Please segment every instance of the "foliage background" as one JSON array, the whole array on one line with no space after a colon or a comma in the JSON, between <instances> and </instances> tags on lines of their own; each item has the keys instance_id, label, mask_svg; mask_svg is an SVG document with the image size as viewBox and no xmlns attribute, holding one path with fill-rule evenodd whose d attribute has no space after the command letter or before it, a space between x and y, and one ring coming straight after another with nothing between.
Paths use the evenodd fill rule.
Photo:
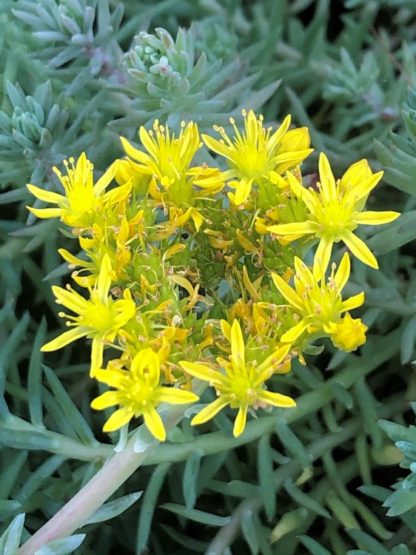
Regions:
<instances>
[{"instance_id":1,"label":"foliage background","mask_svg":"<svg viewBox=\"0 0 416 555\"><path fill-rule=\"evenodd\" d=\"M268 416L256 421L242 440L231 439L228 417L218 417L211 429L194 430L186 420L170 437L171 444L159 448L150 464L136 473L97 518L102 522L85 525L86 537L76 536L51 548L54 553L104 554L245 553L407 555L416 550L416 434L411 401L415 400L414 347L416 332L416 287L414 259L416 232L416 57L416 6L407 0L265 0L254 2L239 0L170 0L139 2L132 0L2 0L0 7L0 187L0 271L2 306L0 313L0 525L4 533L0 545L4 553L15 554L19 540L38 528L95 473L112 449L100 429L101 417L90 412L91 384L86 372L88 354L81 344L42 359L38 346L61 329L49 286L64 281L69 269L61 263L56 248L71 245L54 221L34 222L24 206L32 202L24 185L28 182L54 188L50 167L85 150L99 172L121 153L118 134L134 139L138 126L158 117L174 126L183 118L196 120L204 131L239 114L243 106L260 110L271 123L291 112L297 125L308 125L316 151L305 169L313 172L319 151L326 150L338 174L354 161L367 157L374 169L385 169L384 183L371 201L375 207L404 212L398 221L372 236L369 243L382 263L377 273L355 261L350 294L364 289L367 300L363 319L372 329L366 346L357 354L327 354L308 359L308 367L297 366L289 379L299 398L299 409L291 421ZM148 35L133 39L142 30L162 39L158 52L142 50L150 44ZM154 31L163 27L177 40L174 44ZM163 55L170 60L168 75L150 68L165 65Z\"/></svg>"}]
</instances>

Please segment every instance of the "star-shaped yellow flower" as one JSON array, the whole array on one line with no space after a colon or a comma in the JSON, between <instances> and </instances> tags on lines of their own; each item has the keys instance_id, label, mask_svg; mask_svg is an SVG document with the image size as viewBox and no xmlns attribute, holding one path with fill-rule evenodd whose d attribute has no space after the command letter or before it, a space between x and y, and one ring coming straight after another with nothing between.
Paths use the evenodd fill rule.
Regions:
<instances>
[{"instance_id":1,"label":"star-shaped yellow flower","mask_svg":"<svg viewBox=\"0 0 416 555\"><path fill-rule=\"evenodd\" d=\"M27 185L28 190L38 199L48 203L55 204L57 208L41 208L27 207L36 217L44 219L58 217L67 225L76 228L92 226L95 217L100 211L106 202L117 202L127 197L131 188L129 183L106 192L104 192L114 177L116 169L116 164L112 164L95 184L93 178L93 165L83 152L76 162L72 158L64 162L68 175L63 175L56 166L52 169L58 177L64 190L64 195L43 189L31 184Z\"/></svg>"},{"instance_id":2,"label":"star-shaped yellow flower","mask_svg":"<svg viewBox=\"0 0 416 555\"><path fill-rule=\"evenodd\" d=\"M292 192L305 203L308 211L307 221L273 225L268 227L268 231L286 238L292 236L296 238L308 235L319 238L320 242L315 256L316 263L315 267L323 276L329 264L333 244L342 240L355 256L364 263L374 268L378 268L378 262L363 240L353 233L360 224L377 225L392 222L401 214L393 211L362 211L369 194L383 177L383 171L373 174L366 160L362 160L349 167L340 180L335 181L327 156L322 153L319 160L319 168L320 180L317 191L303 187L296 177L289 172L287 175Z\"/></svg>"},{"instance_id":3,"label":"star-shaped yellow flower","mask_svg":"<svg viewBox=\"0 0 416 555\"><path fill-rule=\"evenodd\" d=\"M310 144L310 138L307 128L300 128L289 130L291 115L286 116L279 128L272 133L272 128L263 128L263 116L257 117L252 109L248 113L243 109L244 125L244 131L240 132L232 117L230 121L234 129L234 136L231 140L222 127L215 126L214 128L221 136L220 141L207 135L202 136L205 143L211 150L227 159L230 169L224 173L224 179L234 179L229 184L232 188L236 189L235 193L229 193L229 197L233 204L239 206L247 200L253 185L263 179L274 180L277 175L300 164L313 150L309 148Z\"/></svg>"},{"instance_id":4,"label":"star-shaped yellow flower","mask_svg":"<svg viewBox=\"0 0 416 555\"><path fill-rule=\"evenodd\" d=\"M104 343L113 341L119 331L136 313L136 306L128 289L124 290L124 299L113 300L109 293L111 284L111 262L107 253L103 258L98 278L95 287L89 290L91 298L87 300L69 286L65 289L57 286L52 287L57 303L62 305L76 314L76 316L59 313L60 317L65 317L69 320L66 324L72 328L65 332L43 346L41 350L45 352L55 351L82 337L92 338L91 364L90 372L93 377L95 370L102 367Z\"/></svg>"},{"instance_id":5,"label":"star-shaped yellow flower","mask_svg":"<svg viewBox=\"0 0 416 555\"><path fill-rule=\"evenodd\" d=\"M101 410L118 405L119 409L112 414L103 427L103 432L112 432L124 426L134 417L143 416L145 424L154 437L163 442L166 438L166 432L161 418L156 408L160 403L181 404L193 403L198 400L198 395L175 387L168 387L160 385L160 361L158 356L152 349L148 348L141 351L134 357L129 371L116 368L100 369L96 371L95 376L97 380L114 388L116 391L107 391L93 400L91 404L92 409Z\"/></svg>"},{"instance_id":6,"label":"star-shaped yellow flower","mask_svg":"<svg viewBox=\"0 0 416 555\"><path fill-rule=\"evenodd\" d=\"M283 334L281 342L293 344L306 332L311 335L328 336L332 339L333 343L347 351L354 350L365 341L365 334L366 327L358 320L351 319L347 312L362 305L364 301L364 293L362 292L346 300L342 299L341 292L348 280L350 273L350 259L348 253L345 253L336 272L333 269L328 281L326 283L323 277L316 278L315 274L299 258L295 257L294 289L278 274L272 273L273 281L279 291L288 303L298 323ZM348 314L343 318L344 313ZM356 326L360 322L361 326Z\"/></svg>"},{"instance_id":7,"label":"star-shaped yellow flower","mask_svg":"<svg viewBox=\"0 0 416 555\"><path fill-rule=\"evenodd\" d=\"M222 320L223 330L226 336L230 334L231 354L228 360L220 357L217 360L223 370L216 370L206 364L193 362L181 361L181 365L190 375L208 382L216 389L217 399L206 406L193 419L191 424L195 425L204 423L212 418L227 405L238 410L237 416L234 425L233 433L235 437L239 436L245 429L248 407L256 408L266 405L270 405L278 407L292 407L296 405L295 401L290 397L277 393L269 391L264 387L264 382L272 376L285 361L290 350L290 345L280 347L258 366L254 363L245 363L245 346L242 331L238 320L234 320L230 330L227 329L227 323Z\"/></svg>"}]
</instances>

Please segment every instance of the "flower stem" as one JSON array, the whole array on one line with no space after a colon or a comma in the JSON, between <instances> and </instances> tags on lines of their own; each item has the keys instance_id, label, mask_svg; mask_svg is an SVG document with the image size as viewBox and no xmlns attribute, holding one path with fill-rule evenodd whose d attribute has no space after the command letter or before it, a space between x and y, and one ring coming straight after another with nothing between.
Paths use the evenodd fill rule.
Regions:
<instances>
[{"instance_id":1,"label":"flower stem","mask_svg":"<svg viewBox=\"0 0 416 555\"><path fill-rule=\"evenodd\" d=\"M252 441L272 430L276 422L276 414L249 422L245 431L239 438L227 437L223 432L216 432L204 435L188 443L176 445L159 445L157 441L142 442L140 452L137 452L137 440L142 430L141 428L129 440L124 450L113 455L87 484L20 548L19 555L32 555L36 550L50 541L67 536L84 525L89 518L134 472L140 466L146 464L158 464L162 462L172 462L186 459L193 450L200 449L207 455L230 449ZM332 389L334 383L339 383L348 389L359 377L364 377L394 355L398 349L397 333L393 332L390 336L384 338L383 345L368 357L358 357L346 368L316 390L303 395L296 408L287 412L285 418L290 423L305 417L324 406L333 396ZM173 428L181 419L186 409L182 407L172 407L167 414L165 425L168 430ZM342 436L336 435L337 441Z\"/></svg>"},{"instance_id":2,"label":"flower stem","mask_svg":"<svg viewBox=\"0 0 416 555\"><path fill-rule=\"evenodd\" d=\"M32 555L41 547L53 540L65 537L84 525L87 521L102 505L135 471L146 459L149 454L158 444L157 440L153 439L142 440L143 428L141 427L131 437L122 451L114 454L83 488L67 503L19 549L18 555ZM172 407L166 417L165 426L168 430L173 428L182 418L185 408ZM140 452L136 451L140 442Z\"/></svg>"}]
</instances>

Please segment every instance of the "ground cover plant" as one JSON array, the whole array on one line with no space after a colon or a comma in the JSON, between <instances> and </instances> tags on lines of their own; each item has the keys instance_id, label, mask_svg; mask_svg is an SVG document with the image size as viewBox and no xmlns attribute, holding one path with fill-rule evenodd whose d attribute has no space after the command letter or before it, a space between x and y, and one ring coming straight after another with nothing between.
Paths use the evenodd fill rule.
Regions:
<instances>
[{"instance_id":1,"label":"ground cover plant","mask_svg":"<svg viewBox=\"0 0 416 555\"><path fill-rule=\"evenodd\" d=\"M416 513L415 353L416 319L414 272L416 146L416 8L408 0L186 1L5 0L1 3L0 220L1 337L0 364L0 548L1 554L194 553L409 555L415 551Z\"/></svg>"}]
</instances>

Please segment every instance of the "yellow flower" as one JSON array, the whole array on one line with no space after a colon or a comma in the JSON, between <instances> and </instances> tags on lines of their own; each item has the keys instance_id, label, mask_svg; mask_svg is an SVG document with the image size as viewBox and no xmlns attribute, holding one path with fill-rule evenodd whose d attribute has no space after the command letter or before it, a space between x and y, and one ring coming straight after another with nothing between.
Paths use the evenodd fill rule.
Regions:
<instances>
[{"instance_id":1,"label":"yellow flower","mask_svg":"<svg viewBox=\"0 0 416 555\"><path fill-rule=\"evenodd\" d=\"M345 351L353 351L365 343L366 339L365 334L368 328L360 319L353 319L348 312L339 324L335 324L333 332L331 332L331 338L335 347Z\"/></svg>"},{"instance_id":2,"label":"yellow flower","mask_svg":"<svg viewBox=\"0 0 416 555\"><path fill-rule=\"evenodd\" d=\"M343 313L363 305L364 299L364 293L360 293L346 300L342 300L341 292L348 280L350 273L350 259L348 253L345 253L336 272L333 267L331 275L327 283L324 282L324 277L317 279L314 274L299 258L295 257L295 266L294 289L292 289L284 279L273 272L272 277L274 283L281 294L287 301L295 316L299 319L298 323L283 334L281 341L285 343L295 343L305 331L309 334L326 335L343 348L348 345L353 346L355 340L346 338L352 328L349 320L342 319ZM362 343L358 342L353 348Z\"/></svg>"},{"instance_id":3,"label":"yellow flower","mask_svg":"<svg viewBox=\"0 0 416 555\"><path fill-rule=\"evenodd\" d=\"M268 231L287 238L294 235L293 239L307 235L321 239L315 257L316 263L315 267L323 276L328 266L333 244L342 240L355 256L364 263L374 268L378 268L377 260L364 242L352 232L361 224L376 225L388 223L396 219L401 214L393 211L362 211L369 194L383 176L383 171L373 174L366 160L362 160L354 164L346 171L341 179L336 182L326 156L322 153L319 160L320 181L317 191L304 188L296 178L288 172L288 177L291 189L296 196L304 201L308 211L307 220L303 222L280 224L268 227Z\"/></svg>"},{"instance_id":4,"label":"yellow flower","mask_svg":"<svg viewBox=\"0 0 416 555\"><path fill-rule=\"evenodd\" d=\"M289 345L279 348L258 366L254 363L245 363L245 345L239 321L235 319L228 334L226 322L222 321L226 336L230 334L231 352L228 361L220 357L216 360L223 367L223 371L215 370L206 364L181 361L181 365L190 375L208 382L215 387L217 394L217 399L206 406L193 418L191 425L202 424L212 418L228 404L232 408L238 408L238 413L234 425L233 433L235 437L239 436L244 430L246 422L248 408L269 405L280 407L292 407L296 405L295 401L290 397L277 393L269 391L264 388L264 382L270 378L280 364L284 363L290 349Z\"/></svg>"},{"instance_id":5,"label":"yellow flower","mask_svg":"<svg viewBox=\"0 0 416 555\"><path fill-rule=\"evenodd\" d=\"M218 169L205 166L190 167L194 156L201 145L198 128L195 123L190 122L186 125L182 121L180 134L177 138L170 130L168 126L163 126L156 120L153 126L153 130L148 131L142 126L139 131L140 140L147 152L134 148L125 138L121 137L122 146L130 160L120 160L116 179L124 181L130 177L134 182L140 183L140 176L149 176L148 192L152 198L164 205L169 201L180 207L187 207L192 205L193 199L209 197L220 191L224 186L222 174Z\"/></svg>"},{"instance_id":6,"label":"yellow flower","mask_svg":"<svg viewBox=\"0 0 416 555\"><path fill-rule=\"evenodd\" d=\"M177 138L172 134L167 126L163 126L156 120L151 131L147 131L144 127L140 127L139 134L141 142L148 152L144 152L133 147L125 138L121 137L121 141L126 154L135 162L134 169L139 174L153 176L167 188L179 178L186 173L196 152L201 146L197 125L191 121L186 125L182 122L180 134Z\"/></svg>"},{"instance_id":7,"label":"yellow flower","mask_svg":"<svg viewBox=\"0 0 416 555\"><path fill-rule=\"evenodd\" d=\"M235 134L232 141L222 127L215 126L214 129L221 135L222 139L218 140L203 134L203 139L207 146L213 151L227 159L230 169L223 174L225 179L236 179L228 185L236 189L236 193L229 193L230 200L236 205L240 205L246 201L253 185L262 179L276 181L276 175L299 164L311 153L309 133L307 128L300 128L288 131L291 120L290 114L286 117L280 127L273 133L271 128L264 129L262 115L258 119L251 109L248 113L243 109L244 125L244 130L241 134L232 117L230 120Z\"/></svg>"},{"instance_id":8,"label":"yellow flower","mask_svg":"<svg viewBox=\"0 0 416 555\"><path fill-rule=\"evenodd\" d=\"M124 299L114 301L109 294L111 283L111 265L109 256L106 254L103 258L98 278L95 287L90 290L90 299L87 300L69 286L65 289L56 286L52 287L57 303L62 305L76 314L76 316L68 315L62 312L58 314L68 319L67 325L72 328L44 345L41 350L45 352L55 351L82 337L92 338L91 364L90 371L92 377L96 370L102 366L104 342L112 342L120 329L136 314L136 306L128 289L124 290Z\"/></svg>"},{"instance_id":9,"label":"yellow flower","mask_svg":"<svg viewBox=\"0 0 416 555\"><path fill-rule=\"evenodd\" d=\"M164 402L172 404L185 404L192 403L198 400L198 396L191 392L173 387L166 387L159 385L160 379L160 361L158 356L152 349L148 348L139 352L132 361L130 371L121 370L117 368L111 370L111 366L106 370L100 369L96 371L95 377L99 381L113 387L117 391L107 391L93 400L91 404L92 409L101 410L118 405L119 409L112 414L103 427L103 432L112 432L127 424L134 417L143 416L145 424L154 437L163 442L166 438L166 432L161 418L155 407Z\"/></svg>"},{"instance_id":10,"label":"yellow flower","mask_svg":"<svg viewBox=\"0 0 416 555\"><path fill-rule=\"evenodd\" d=\"M57 207L40 209L31 207L27 207L36 217L44 219L58 217L66 224L72 227L87 227L91 226L97 213L99 213L106 202L115 202L128 196L131 187L129 183L105 193L104 192L114 177L115 171L115 164L111 165L94 186L93 177L93 165L86 157L85 153L81 153L76 164L73 158L64 161L68 175L63 175L55 166L53 170L58 177L64 190L65 195L45 190L31 184L26 185L30 192L37 198L42 201L57 205Z\"/></svg>"}]
</instances>

